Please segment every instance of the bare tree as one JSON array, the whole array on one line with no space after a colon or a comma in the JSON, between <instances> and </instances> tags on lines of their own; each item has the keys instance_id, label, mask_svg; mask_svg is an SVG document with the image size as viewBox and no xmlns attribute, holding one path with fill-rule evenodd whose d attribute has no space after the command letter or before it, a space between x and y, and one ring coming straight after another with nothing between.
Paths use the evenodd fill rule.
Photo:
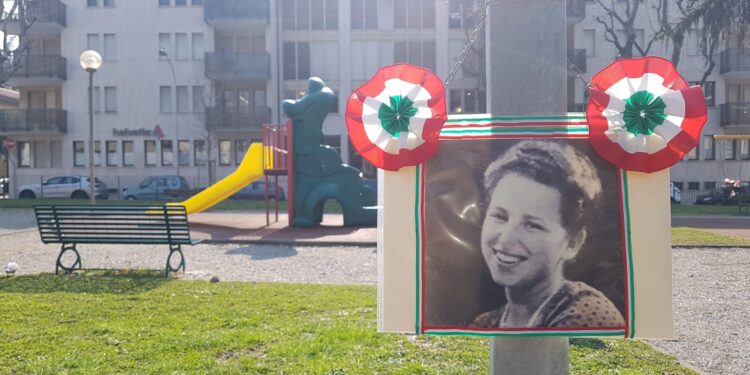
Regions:
<instances>
[{"instance_id":1,"label":"bare tree","mask_svg":"<svg viewBox=\"0 0 750 375\"><path fill-rule=\"evenodd\" d=\"M613 45L617 51L615 58L627 58L637 56L646 56L649 52L652 46L659 38L654 37L647 40L639 41L636 32L636 22L639 13L643 8L642 0L628 0L622 1L608 0L595 0L604 14L594 16L595 21L604 27L604 34L605 40Z\"/></svg>"},{"instance_id":2,"label":"bare tree","mask_svg":"<svg viewBox=\"0 0 750 375\"><path fill-rule=\"evenodd\" d=\"M36 20L36 14L41 10L41 6L37 1L36 6L33 0L20 0L6 1L0 0L0 29L3 33L0 54L0 85L4 84L11 77L20 69L24 62L24 57L31 48L32 42L27 36L28 31L32 26ZM11 24L18 25L17 32L9 33L9 27Z\"/></svg>"}]
</instances>

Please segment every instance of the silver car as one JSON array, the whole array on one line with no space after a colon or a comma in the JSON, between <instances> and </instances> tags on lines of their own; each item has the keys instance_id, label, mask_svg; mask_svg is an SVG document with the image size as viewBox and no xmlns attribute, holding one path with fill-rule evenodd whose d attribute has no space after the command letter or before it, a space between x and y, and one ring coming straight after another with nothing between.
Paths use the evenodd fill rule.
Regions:
<instances>
[{"instance_id":1,"label":"silver car","mask_svg":"<svg viewBox=\"0 0 750 375\"><path fill-rule=\"evenodd\" d=\"M29 184L20 186L18 197L22 199L47 198L58 198L89 199L89 178L86 176L57 176L49 179L41 184ZM97 199L108 199L108 188L104 183L97 179L95 181L95 194Z\"/></svg>"}]
</instances>

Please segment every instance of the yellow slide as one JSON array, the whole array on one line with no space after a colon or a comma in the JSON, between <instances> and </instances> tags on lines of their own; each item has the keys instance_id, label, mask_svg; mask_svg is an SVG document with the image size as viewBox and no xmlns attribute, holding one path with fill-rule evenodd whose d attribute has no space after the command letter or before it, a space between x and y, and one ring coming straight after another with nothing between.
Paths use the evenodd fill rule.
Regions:
<instances>
[{"instance_id":1,"label":"yellow slide","mask_svg":"<svg viewBox=\"0 0 750 375\"><path fill-rule=\"evenodd\" d=\"M187 213L196 213L205 210L226 199L244 187L263 175L262 155L264 146L260 143L253 143L248 150L242 161L238 167L233 173L188 199L180 203L169 203L173 205L181 205L185 206Z\"/></svg>"}]
</instances>

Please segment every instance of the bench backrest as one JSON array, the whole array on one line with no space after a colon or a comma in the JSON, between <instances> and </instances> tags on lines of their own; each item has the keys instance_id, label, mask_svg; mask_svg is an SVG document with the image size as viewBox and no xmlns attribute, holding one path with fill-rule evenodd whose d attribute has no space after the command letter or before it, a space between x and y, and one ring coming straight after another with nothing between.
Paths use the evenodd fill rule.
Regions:
<instances>
[{"instance_id":1,"label":"bench backrest","mask_svg":"<svg viewBox=\"0 0 750 375\"><path fill-rule=\"evenodd\" d=\"M163 206L99 206L77 205L35 205L34 207L41 238L44 243L99 243L122 244L191 244L186 211L184 206L171 205Z\"/></svg>"}]
</instances>

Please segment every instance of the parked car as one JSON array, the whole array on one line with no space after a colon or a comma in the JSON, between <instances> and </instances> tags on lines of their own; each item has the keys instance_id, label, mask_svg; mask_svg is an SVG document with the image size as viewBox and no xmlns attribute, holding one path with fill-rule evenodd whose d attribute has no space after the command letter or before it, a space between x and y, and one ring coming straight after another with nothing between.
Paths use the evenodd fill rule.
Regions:
<instances>
[{"instance_id":1,"label":"parked car","mask_svg":"<svg viewBox=\"0 0 750 375\"><path fill-rule=\"evenodd\" d=\"M9 180L7 177L3 177L1 178L0 179L0 196L5 197L9 194Z\"/></svg>"},{"instance_id":2,"label":"parked car","mask_svg":"<svg viewBox=\"0 0 750 375\"><path fill-rule=\"evenodd\" d=\"M265 181L255 181L242 189L230 197L232 199L265 199ZM269 199L273 199L276 191L276 184L273 182L269 182L268 189ZM278 196L278 200L285 200L286 196L285 192L281 186L278 186L279 191Z\"/></svg>"},{"instance_id":3,"label":"parked car","mask_svg":"<svg viewBox=\"0 0 750 375\"><path fill-rule=\"evenodd\" d=\"M670 195L670 199L671 203L675 203L677 204L681 203L681 192L679 188L675 186L674 182L670 182L669 187Z\"/></svg>"},{"instance_id":4,"label":"parked car","mask_svg":"<svg viewBox=\"0 0 750 375\"><path fill-rule=\"evenodd\" d=\"M722 189L715 189L707 193L699 195L695 200L694 204L699 205L712 205L719 204L725 205L733 203L729 199L728 194Z\"/></svg>"},{"instance_id":5,"label":"parked car","mask_svg":"<svg viewBox=\"0 0 750 375\"><path fill-rule=\"evenodd\" d=\"M747 182L741 183L735 180L727 180L722 188L718 188L708 193L700 195L696 198L695 204L702 205L712 205L716 204L729 205L741 203L750 203L750 187Z\"/></svg>"},{"instance_id":6,"label":"parked car","mask_svg":"<svg viewBox=\"0 0 750 375\"><path fill-rule=\"evenodd\" d=\"M161 176L152 176L145 179L137 185L125 189L122 193L122 198L127 200L158 199L178 200L188 197L191 191L187 182L182 176L172 175L163 175Z\"/></svg>"},{"instance_id":7,"label":"parked car","mask_svg":"<svg viewBox=\"0 0 750 375\"><path fill-rule=\"evenodd\" d=\"M89 199L89 177L85 176L59 176L53 177L40 184L29 184L20 186L18 197L22 199L47 198L58 198ZM94 184L95 196L98 199L108 199L108 187L101 181L95 178L95 186Z\"/></svg>"}]
</instances>

